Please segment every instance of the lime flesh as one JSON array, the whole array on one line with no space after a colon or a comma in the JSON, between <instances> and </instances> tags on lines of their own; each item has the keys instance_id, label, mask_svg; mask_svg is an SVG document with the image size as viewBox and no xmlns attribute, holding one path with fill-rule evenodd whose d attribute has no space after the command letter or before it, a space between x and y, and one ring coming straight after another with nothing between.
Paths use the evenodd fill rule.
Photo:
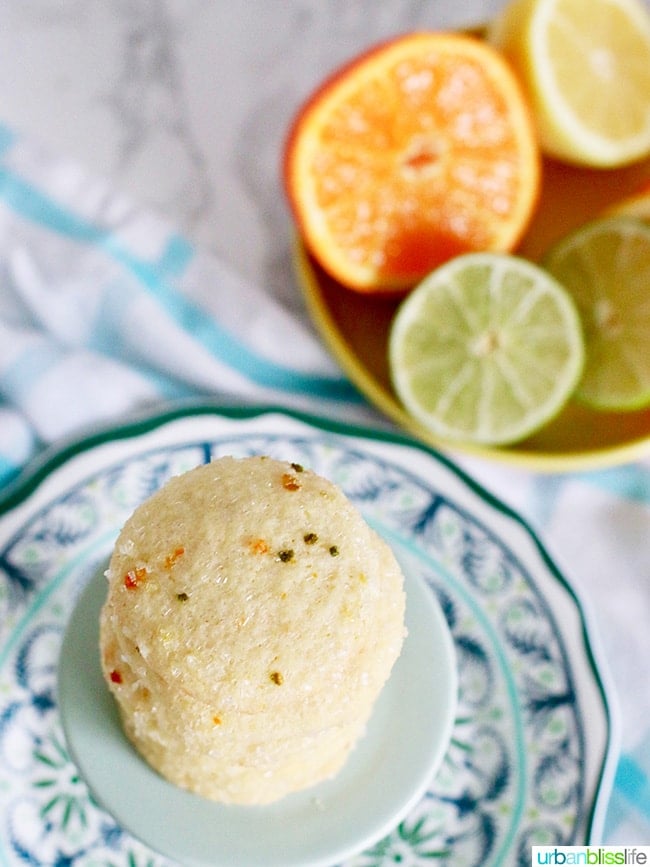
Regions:
<instances>
[{"instance_id":1,"label":"lime flesh","mask_svg":"<svg viewBox=\"0 0 650 867\"><path fill-rule=\"evenodd\" d=\"M545 260L546 267L570 292L579 310L583 322L586 347L586 361L584 375L576 390L576 399L595 409L618 411L637 410L650 404L650 226L633 219L620 217L595 221L581 228L554 246Z\"/></svg>"},{"instance_id":2,"label":"lime flesh","mask_svg":"<svg viewBox=\"0 0 650 867\"><path fill-rule=\"evenodd\" d=\"M506 254L474 253L457 257L434 271L402 302L392 324L389 342L389 363L394 389L409 413L431 432L445 439L493 445L511 444L529 436L560 412L573 391L582 373L584 354L581 324L574 304L561 285L544 270L520 258Z\"/></svg>"}]
</instances>

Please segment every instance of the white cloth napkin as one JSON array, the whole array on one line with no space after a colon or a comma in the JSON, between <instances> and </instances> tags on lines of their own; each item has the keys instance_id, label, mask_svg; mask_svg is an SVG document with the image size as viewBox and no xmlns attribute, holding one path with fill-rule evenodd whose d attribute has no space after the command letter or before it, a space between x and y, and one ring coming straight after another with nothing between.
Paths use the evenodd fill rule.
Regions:
<instances>
[{"instance_id":1,"label":"white cloth napkin","mask_svg":"<svg viewBox=\"0 0 650 867\"><path fill-rule=\"evenodd\" d=\"M116 421L135 408L176 398L201 395L313 407L318 401L324 408L369 417L368 410L325 353L308 324L297 320L261 288L245 283L213 257L199 253L161 221L108 190L102 182L84 176L75 165L49 159L34 146L13 139L5 129L0 180L0 263L2 278L0 309L0 473L7 480L42 444L51 444L90 425Z\"/></svg>"},{"instance_id":2,"label":"white cloth napkin","mask_svg":"<svg viewBox=\"0 0 650 867\"><path fill-rule=\"evenodd\" d=\"M0 480L8 486L28 461L46 447L86 432L89 427L121 421L131 411L181 398L207 396L230 402L276 403L377 425L386 423L356 393L322 347L306 317L299 318L261 287L247 284L210 255L195 249L168 225L73 165L0 127ZM650 843L650 461L604 471L542 476L464 459L463 465L534 525L593 613L620 703L622 750L603 843Z\"/></svg>"}]
</instances>

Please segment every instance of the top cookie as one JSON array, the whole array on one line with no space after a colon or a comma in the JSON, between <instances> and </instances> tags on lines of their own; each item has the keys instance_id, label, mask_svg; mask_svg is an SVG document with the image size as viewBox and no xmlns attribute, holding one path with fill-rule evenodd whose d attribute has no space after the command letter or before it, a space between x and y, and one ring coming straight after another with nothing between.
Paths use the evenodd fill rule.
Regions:
<instances>
[{"instance_id":1,"label":"top cookie","mask_svg":"<svg viewBox=\"0 0 650 867\"><path fill-rule=\"evenodd\" d=\"M283 709L283 717L274 717L274 724L289 733L353 721L376 697L400 651L404 635L404 600L402 573L389 547L371 529L336 485L301 466L265 457L236 459L227 456L174 478L135 511L119 535L108 570L109 592L105 615L127 654L137 654L143 666L168 685L222 713L262 714Z\"/></svg>"}]
</instances>

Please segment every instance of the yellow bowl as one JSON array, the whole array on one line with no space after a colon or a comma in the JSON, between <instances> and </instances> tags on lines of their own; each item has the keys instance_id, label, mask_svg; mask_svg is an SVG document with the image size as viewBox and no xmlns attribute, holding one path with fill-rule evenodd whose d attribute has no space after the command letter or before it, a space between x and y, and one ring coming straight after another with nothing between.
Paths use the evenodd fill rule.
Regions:
<instances>
[{"instance_id":1,"label":"yellow bowl","mask_svg":"<svg viewBox=\"0 0 650 867\"><path fill-rule=\"evenodd\" d=\"M341 286L322 270L298 238L295 249L295 261L298 278L313 322L332 353L351 380L373 405L403 428L433 447L482 457L541 472L562 472L614 466L650 455L650 408L628 413L596 412L574 403L567 406L560 416L535 435L514 446L500 448L465 445L439 439L409 415L398 400L390 382L387 354L388 332L399 300L360 294ZM612 204L635 190L650 178L650 158L643 162L617 170L593 170L577 168L549 160L544 161L541 198L527 234L517 252L534 261L539 259L553 242L588 220L596 217Z\"/></svg>"}]
</instances>

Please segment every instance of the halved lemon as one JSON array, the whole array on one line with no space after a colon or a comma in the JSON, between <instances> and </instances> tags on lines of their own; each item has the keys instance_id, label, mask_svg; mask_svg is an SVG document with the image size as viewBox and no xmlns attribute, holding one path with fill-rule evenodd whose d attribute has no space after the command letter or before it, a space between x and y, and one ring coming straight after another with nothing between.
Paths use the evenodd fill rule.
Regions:
<instances>
[{"instance_id":1,"label":"halved lemon","mask_svg":"<svg viewBox=\"0 0 650 867\"><path fill-rule=\"evenodd\" d=\"M494 20L488 32L488 40L505 54L520 77L534 110L542 147L545 152L560 159L595 167L612 167L632 162L650 152L650 12L643 0L511 0Z\"/></svg>"}]
</instances>

